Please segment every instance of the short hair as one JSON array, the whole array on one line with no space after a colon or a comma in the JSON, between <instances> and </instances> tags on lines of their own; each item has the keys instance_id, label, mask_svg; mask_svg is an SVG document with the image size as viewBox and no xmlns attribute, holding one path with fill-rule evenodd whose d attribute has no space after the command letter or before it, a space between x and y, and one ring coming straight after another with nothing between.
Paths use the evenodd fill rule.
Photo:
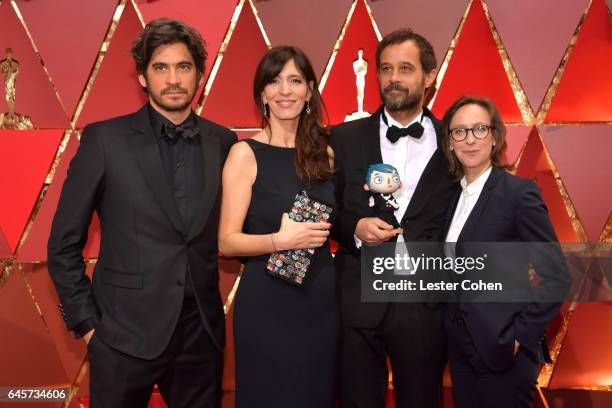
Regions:
<instances>
[{"instance_id":1,"label":"short hair","mask_svg":"<svg viewBox=\"0 0 612 408\"><path fill-rule=\"evenodd\" d=\"M398 29L386 35L379 43L376 50L376 65L378 70L380 67L380 58L384 49L391 45L395 45L400 44L406 41L413 41L419 50L420 57L420 61L422 68L425 73L429 73L437 67L437 61L433 47L429 41L426 38L410 29Z\"/></svg>"},{"instance_id":2,"label":"short hair","mask_svg":"<svg viewBox=\"0 0 612 408\"><path fill-rule=\"evenodd\" d=\"M502 157L507 147L506 138L506 127L497 108L493 102L488 99L474 96L465 95L456 100L447 110L442 120L442 130L443 134L442 141L442 149L448 161L450 174L458 181L465 175L461 164L454 153L450 149L451 140L450 133L450 124L454 116L461 107L474 104L484 108L489 114L493 128L491 130L495 144L491 153L491 162L494 167L505 169L511 167Z\"/></svg>"},{"instance_id":3,"label":"short hair","mask_svg":"<svg viewBox=\"0 0 612 408\"><path fill-rule=\"evenodd\" d=\"M375 163L377 164L372 164L368 166L368 168L366 176L366 182L368 185L372 174L376 171L382 173L395 174L399 175L399 173L397 169L393 166L389 164L383 163Z\"/></svg>"},{"instance_id":4,"label":"short hair","mask_svg":"<svg viewBox=\"0 0 612 408\"><path fill-rule=\"evenodd\" d=\"M198 75L198 80L204 74L205 68L205 63L208 55L205 49L205 43L198 31L181 21L162 18L153 20L146 25L143 32L135 39L131 50L131 54L136 64L137 73L144 75L154 52L159 46L169 44L181 43L185 44L193 59Z\"/></svg>"}]
</instances>

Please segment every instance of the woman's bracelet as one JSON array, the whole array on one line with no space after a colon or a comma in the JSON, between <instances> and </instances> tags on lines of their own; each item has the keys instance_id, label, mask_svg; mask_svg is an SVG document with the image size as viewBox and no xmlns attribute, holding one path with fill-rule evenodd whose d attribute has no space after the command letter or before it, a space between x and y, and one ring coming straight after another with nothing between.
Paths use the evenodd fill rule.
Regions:
<instances>
[{"instance_id":1,"label":"woman's bracelet","mask_svg":"<svg viewBox=\"0 0 612 408\"><path fill-rule=\"evenodd\" d=\"M274 251L274 252L278 252L278 251L275 244L274 239L274 233L271 233L271 240Z\"/></svg>"}]
</instances>

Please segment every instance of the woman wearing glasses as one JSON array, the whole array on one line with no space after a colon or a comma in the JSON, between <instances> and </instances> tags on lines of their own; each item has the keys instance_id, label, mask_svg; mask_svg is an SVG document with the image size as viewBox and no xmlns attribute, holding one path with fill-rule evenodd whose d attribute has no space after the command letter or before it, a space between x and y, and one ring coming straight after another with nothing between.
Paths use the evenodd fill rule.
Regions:
<instances>
[{"instance_id":1,"label":"woman wearing glasses","mask_svg":"<svg viewBox=\"0 0 612 408\"><path fill-rule=\"evenodd\" d=\"M447 214L445 230L448 254L457 258L473 255L486 244L468 244L510 242L509 246L503 244L503 252L517 243L557 242L557 238L538 188L535 182L514 176L505 171L509 166L503 161L502 155L506 148L506 130L497 108L489 100L465 96L455 102L445 114L442 124L445 136L442 146L450 165L450 172L460 183L461 188L453 198ZM546 326L559 312L560 302L467 302L465 288L459 285L459 301L448 304L445 320L448 336L448 355L455 399L458 408L513 407L529 407L542 362L549 358L544 335ZM544 251L525 250L518 254L508 252L512 263L510 270L513 280L528 291L546 291L562 297L568 286L569 274L558 245L547 245ZM538 289L532 290L528 271L531 263L542 280ZM520 246L534 248L534 244ZM506 268L511 261L504 260ZM488 258L488 264L496 261Z\"/></svg>"}]
</instances>

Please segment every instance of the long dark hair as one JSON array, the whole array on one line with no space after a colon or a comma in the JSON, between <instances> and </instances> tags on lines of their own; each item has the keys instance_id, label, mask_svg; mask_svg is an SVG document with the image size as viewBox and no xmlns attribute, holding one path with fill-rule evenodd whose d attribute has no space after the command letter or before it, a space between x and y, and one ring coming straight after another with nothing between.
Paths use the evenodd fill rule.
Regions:
<instances>
[{"instance_id":1,"label":"long dark hair","mask_svg":"<svg viewBox=\"0 0 612 408\"><path fill-rule=\"evenodd\" d=\"M327 114L320 94L318 90L318 83L312 65L301 49L291 46L276 46L269 50L263 57L256 70L253 87L253 95L257 106L262 113L262 128L266 128L269 124L269 118L266 114L262 99L264 88L276 78L287 63L292 60L297 68L304 77L308 87L312 85L310 102L310 114L304 108L300 114L295 143L296 151L295 166L298 176L304 181L315 181L319 182L328 180L332 176L332 171L327 150L329 145L329 134L322 122L323 113Z\"/></svg>"},{"instance_id":2,"label":"long dark hair","mask_svg":"<svg viewBox=\"0 0 612 408\"><path fill-rule=\"evenodd\" d=\"M485 109L488 113L491 119L491 124L494 128L491 130L495 144L491 153L491 161L493 167L505 169L512 167L502 158L507 147L506 138L506 127L495 104L488 99L474 96L465 95L456 100L448 109L445 114L442 121L442 129L443 133L442 144L442 149L449 163L449 171L456 180L460 180L463 176L464 172L461 164L450 148L450 124L454 116L461 107L468 105L477 105Z\"/></svg>"}]
</instances>

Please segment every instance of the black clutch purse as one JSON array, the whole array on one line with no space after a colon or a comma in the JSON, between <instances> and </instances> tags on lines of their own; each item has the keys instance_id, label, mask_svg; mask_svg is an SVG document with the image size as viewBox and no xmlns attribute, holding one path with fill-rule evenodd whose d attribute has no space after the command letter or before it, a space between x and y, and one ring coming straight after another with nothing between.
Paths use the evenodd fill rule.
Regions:
<instances>
[{"instance_id":1,"label":"black clutch purse","mask_svg":"<svg viewBox=\"0 0 612 408\"><path fill-rule=\"evenodd\" d=\"M301 286L306 278L310 266L313 262L317 251L313 248L306 249L295 249L276 252L271 254L266 267L267 272L271 275L297 286ZM305 191L300 191L295 196L292 207L288 215L290 219L296 222L331 222L334 208L327 203L310 195Z\"/></svg>"}]
</instances>

